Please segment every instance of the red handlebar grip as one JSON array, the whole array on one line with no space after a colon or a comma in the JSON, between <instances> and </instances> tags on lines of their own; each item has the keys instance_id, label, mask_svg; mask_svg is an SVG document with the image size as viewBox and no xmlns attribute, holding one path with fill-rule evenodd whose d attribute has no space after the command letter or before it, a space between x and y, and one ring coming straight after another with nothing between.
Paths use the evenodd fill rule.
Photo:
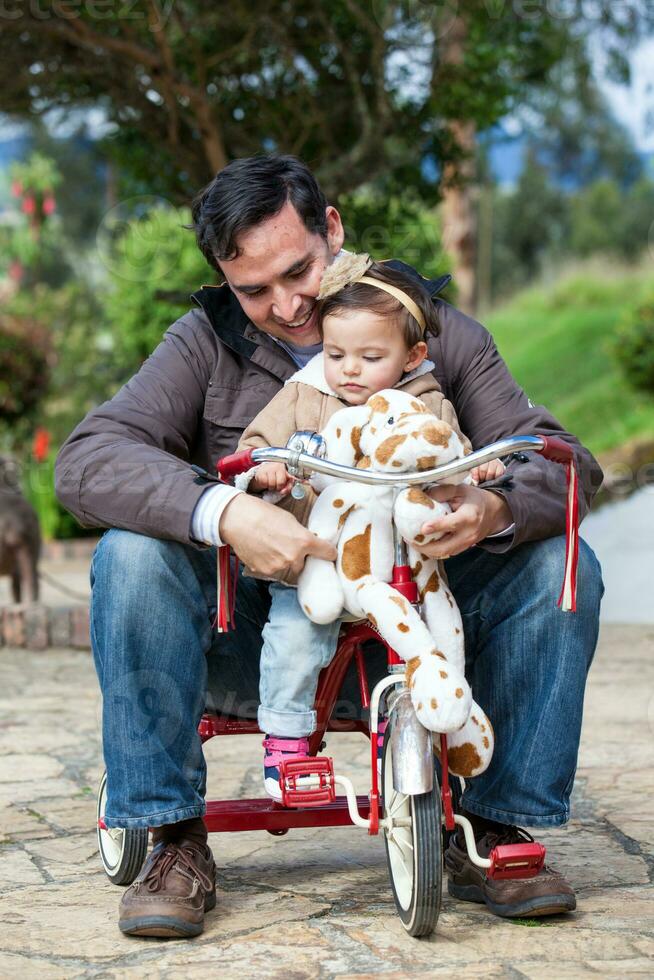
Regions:
<instances>
[{"instance_id":1,"label":"red handlebar grip","mask_svg":"<svg viewBox=\"0 0 654 980\"><path fill-rule=\"evenodd\" d=\"M228 455L219 460L216 465L216 469L221 479L225 480L251 469L255 464L252 459L253 449L247 449L236 453Z\"/></svg>"},{"instance_id":2,"label":"red handlebar grip","mask_svg":"<svg viewBox=\"0 0 654 980\"><path fill-rule=\"evenodd\" d=\"M559 438L553 437L540 436L544 443L543 449L539 451L543 457L559 463L565 464L574 459L573 450L571 446Z\"/></svg>"}]
</instances>

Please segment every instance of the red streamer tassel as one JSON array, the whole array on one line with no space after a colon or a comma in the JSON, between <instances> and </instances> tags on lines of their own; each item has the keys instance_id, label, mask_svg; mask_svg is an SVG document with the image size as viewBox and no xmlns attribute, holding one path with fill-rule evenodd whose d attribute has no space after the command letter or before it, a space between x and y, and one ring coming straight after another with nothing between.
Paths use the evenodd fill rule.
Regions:
<instances>
[{"instance_id":1,"label":"red streamer tassel","mask_svg":"<svg viewBox=\"0 0 654 980\"><path fill-rule=\"evenodd\" d=\"M232 565L232 558L229 546L225 545L218 548L217 553L217 614L214 626L220 634L234 628L234 617L236 594L236 572Z\"/></svg>"},{"instance_id":2,"label":"red streamer tassel","mask_svg":"<svg viewBox=\"0 0 654 980\"><path fill-rule=\"evenodd\" d=\"M566 518L566 553L564 577L561 593L557 603L563 611L576 611L577 574L578 556L578 531L579 525L578 502L578 478L574 463L571 459L567 466L567 489L568 487Z\"/></svg>"}]
</instances>

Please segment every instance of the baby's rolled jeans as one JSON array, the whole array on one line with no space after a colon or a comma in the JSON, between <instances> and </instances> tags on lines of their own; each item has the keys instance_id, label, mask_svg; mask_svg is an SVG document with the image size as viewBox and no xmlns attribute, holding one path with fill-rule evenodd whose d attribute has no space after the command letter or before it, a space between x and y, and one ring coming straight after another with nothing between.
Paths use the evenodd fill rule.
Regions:
<instances>
[{"instance_id":1,"label":"baby's rolled jeans","mask_svg":"<svg viewBox=\"0 0 654 980\"><path fill-rule=\"evenodd\" d=\"M315 696L320 671L330 663L335 654L342 620L325 625L314 624L304 613L297 598L297 589L274 582L270 584L271 606L269 616L262 634L263 641L260 665L260 705L258 709L258 723L261 730L269 734L297 738L311 734L316 726Z\"/></svg>"}]
</instances>

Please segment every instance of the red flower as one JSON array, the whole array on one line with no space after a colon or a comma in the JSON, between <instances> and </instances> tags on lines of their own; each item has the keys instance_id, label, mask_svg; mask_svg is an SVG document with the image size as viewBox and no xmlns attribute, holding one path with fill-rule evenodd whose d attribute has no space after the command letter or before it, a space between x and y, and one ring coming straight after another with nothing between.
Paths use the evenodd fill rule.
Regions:
<instances>
[{"instance_id":1,"label":"red flower","mask_svg":"<svg viewBox=\"0 0 654 980\"><path fill-rule=\"evenodd\" d=\"M51 195L49 195L44 198L42 206L42 211L45 216L49 216L55 212L56 206L55 198Z\"/></svg>"},{"instance_id":2,"label":"red flower","mask_svg":"<svg viewBox=\"0 0 654 980\"><path fill-rule=\"evenodd\" d=\"M14 180L11 185L11 192L14 197L18 197L22 196L23 190L22 184L19 180Z\"/></svg>"},{"instance_id":3,"label":"red flower","mask_svg":"<svg viewBox=\"0 0 654 980\"><path fill-rule=\"evenodd\" d=\"M49 431L40 427L36 429L33 441L32 452L34 460L38 463L42 463L48 458L50 446L50 435Z\"/></svg>"},{"instance_id":4,"label":"red flower","mask_svg":"<svg viewBox=\"0 0 654 980\"><path fill-rule=\"evenodd\" d=\"M24 199L22 203L21 208L24 213L29 215L34 214L35 210L35 200L33 196L27 195Z\"/></svg>"}]
</instances>

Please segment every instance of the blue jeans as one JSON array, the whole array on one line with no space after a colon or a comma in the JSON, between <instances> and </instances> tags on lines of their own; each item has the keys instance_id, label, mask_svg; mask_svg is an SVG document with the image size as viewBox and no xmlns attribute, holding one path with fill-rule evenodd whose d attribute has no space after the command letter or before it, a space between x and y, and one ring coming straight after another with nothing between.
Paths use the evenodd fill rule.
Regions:
<instances>
[{"instance_id":1,"label":"blue jeans","mask_svg":"<svg viewBox=\"0 0 654 980\"><path fill-rule=\"evenodd\" d=\"M258 723L261 730L269 734L298 738L311 734L316 726L315 697L320 670L331 662L336 651L341 621L326 625L318 625L311 622L303 612L297 598L297 590L273 582L270 586L271 604L268 620L263 630L260 666L260 693L261 703L258 710Z\"/></svg>"},{"instance_id":2,"label":"blue jeans","mask_svg":"<svg viewBox=\"0 0 654 980\"><path fill-rule=\"evenodd\" d=\"M104 534L94 553L92 564L91 638L95 663L103 695L103 747L108 776L107 825L122 827L160 826L203 814L207 774L197 727L204 708L252 719L257 713L262 630L268 618L270 600L266 583L242 577L237 594L236 631L216 636L210 626L215 611L216 549L201 550L112 528ZM463 801L468 811L500 821L541 828L566 823L578 751L586 676L596 647L602 586L600 568L591 549L580 541L578 613L562 613L556 606L565 559L563 537L523 545L502 556L474 548L446 562L450 585L464 616L468 676L477 700L492 720L496 737L495 756L487 772L468 783ZM350 717L357 711L356 678L352 670L337 708L337 717ZM378 647L368 658L371 683L385 673L385 657Z\"/></svg>"}]
</instances>

